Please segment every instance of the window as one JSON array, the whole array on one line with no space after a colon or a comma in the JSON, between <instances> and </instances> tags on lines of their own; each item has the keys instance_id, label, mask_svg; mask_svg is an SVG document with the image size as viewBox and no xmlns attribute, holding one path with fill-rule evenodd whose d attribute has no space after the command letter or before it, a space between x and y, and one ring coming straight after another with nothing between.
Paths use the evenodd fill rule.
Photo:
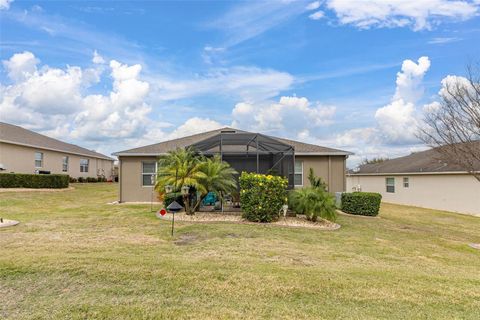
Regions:
<instances>
[{"instance_id":1,"label":"window","mask_svg":"<svg viewBox=\"0 0 480 320\"><path fill-rule=\"evenodd\" d=\"M142 162L142 186L153 186L155 182L156 164L155 162Z\"/></svg>"},{"instance_id":2,"label":"window","mask_svg":"<svg viewBox=\"0 0 480 320\"><path fill-rule=\"evenodd\" d=\"M395 193L395 178L391 177L390 178L386 178L386 192L389 193Z\"/></svg>"},{"instance_id":3,"label":"window","mask_svg":"<svg viewBox=\"0 0 480 320\"><path fill-rule=\"evenodd\" d=\"M409 188L409 179L408 177L404 177L403 180L403 184L404 188Z\"/></svg>"},{"instance_id":4,"label":"window","mask_svg":"<svg viewBox=\"0 0 480 320\"><path fill-rule=\"evenodd\" d=\"M43 153L41 152L35 152L35 167L38 168L42 168L43 166Z\"/></svg>"},{"instance_id":5,"label":"window","mask_svg":"<svg viewBox=\"0 0 480 320\"><path fill-rule=\"evenodd\" d=\"M88 172L89 170L89 159L80 159L80 172Z\"/></svg>"},{"instance_id":6,"label":"window","mask_svg":"<svg viewBox=\"0 0 480 320\"><path fill-rule=\"evenodd\" d=\"M295 162L294 181L294 185L297 186L303 186L303 161L296 160Z\"/></svg>"},{"instance_id":7,"label":"window","mask_svg":"<svg viewBox=\"0 0 480 320\"><path fill-rule=\"evenodd\" d=\"M68 170L69 157L68 156L64 156L62 159L62 170L63 172L67 172Z\"/></svg>"}]
</instances>

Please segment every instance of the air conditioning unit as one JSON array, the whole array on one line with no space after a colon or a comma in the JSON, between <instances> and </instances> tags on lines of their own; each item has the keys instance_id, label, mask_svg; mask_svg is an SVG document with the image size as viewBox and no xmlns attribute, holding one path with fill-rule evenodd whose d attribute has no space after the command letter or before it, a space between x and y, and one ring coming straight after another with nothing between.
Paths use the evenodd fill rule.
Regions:
<instances>
[{"instance_id":1,"label":"air conditioning unit","mask_svg":"<svg viewBox=\"0 0 480 320\"><path fill-rule=\"evenodd\" d=\"M2 163L0 163L0 171L4 171L7 170L6 166Z\"/></svg>"}]
</instances>

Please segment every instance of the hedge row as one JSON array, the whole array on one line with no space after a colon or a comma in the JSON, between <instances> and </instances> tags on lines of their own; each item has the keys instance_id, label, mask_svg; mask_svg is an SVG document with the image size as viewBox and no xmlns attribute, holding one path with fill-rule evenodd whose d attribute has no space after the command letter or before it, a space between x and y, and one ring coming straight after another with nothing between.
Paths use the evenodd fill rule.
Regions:
<instances>
[{"instance_id":1,"label":"hedge row","mask_svg":"<svg viewBox=\"0 0 480 320\"><path fill-rule=\"evenodd\" d=\"M287 203L287 193L288 179L278 176L266 175L242 172L239 181L241 191L240 192L240 200L244 218L250 221L257 222L271 222L279 219L279 212L283 205Z\"/></svg>"},{"instance_id":2,"label":"hedge row","mask_svg":"<svg viewBox=\"0 0 480 320\"><path fill-rule=\"evenodd\" d=\"M61 174L31 174L9 173L0 173L0 188L68 188L69 184L69 176Z\"/></svg>"},{"instance_id":3,"label":"hedge row","mask_svg":"<svg viewBox=\"0 0 480 320\"><path fill-rule=\"evenodd\" d=\"M370 216L377 216L379 212L380 205L382 197L380 193L360 192L355 192L351 193L342 193L342 211L352 214Z\"/></svg>"}]
</instances>

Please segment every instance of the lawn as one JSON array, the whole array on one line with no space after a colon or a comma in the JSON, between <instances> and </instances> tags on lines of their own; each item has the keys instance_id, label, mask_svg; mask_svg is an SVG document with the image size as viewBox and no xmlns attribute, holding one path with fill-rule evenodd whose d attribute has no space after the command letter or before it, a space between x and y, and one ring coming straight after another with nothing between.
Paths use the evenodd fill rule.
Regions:
<instances>
[{"instance_id":1,"label":"lawn","mask_svg":"<svg viewBox=\"0 0 480 320\"><path fill-rule=\"evenodd\" d=\"M480 250L469 247L468 243L480 243L480 218L411 207L383 204L379 218L340 216L338 221L343 227L336 231L324 231L256 225L177 223L174 237L170 237L170 223L155 218L148 205L107 205L117 196L117 186L109 184L74 185L76 190L61 192L0 193L0 214L5 218L20 220L21 224L15 227L0 229L0 318L15 319L67 319L250 318L327 318L362 319L366 318L401 319L423 318L436 319L480 319Z\"/></svg>"}]
</instances>

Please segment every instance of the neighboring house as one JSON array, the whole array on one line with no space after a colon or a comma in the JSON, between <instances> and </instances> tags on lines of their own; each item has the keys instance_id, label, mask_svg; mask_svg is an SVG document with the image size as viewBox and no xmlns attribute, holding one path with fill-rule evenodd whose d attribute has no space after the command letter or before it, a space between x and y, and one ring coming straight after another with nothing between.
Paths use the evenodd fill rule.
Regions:
<instances>
[{"instance_id":1,"label":"neighboring house","mask_svg":"<svg viewBox=\"0 0 480 320\"><path fill-rule=\"evenodd\" d=\"M67 174L72 177L76 178L83 177L104 177L108 179L112 179L113 159L102 154L71 144L60 141L14 125L0 122L0 168L1 172L28 173L30 174L42 172L49 172L53 174Z\"/></svg>"},{"instance_id":2,"label":"neighboring house","mask_svg":"<svg viewBox=\"0 0 480 320\"><path fill-rule=\"evenodd\" d=\"M300 187L309 185L308 176L309 169L313 168L316 175L321 177L328 184L330 192L346 191L346 158L353 153L320 146L229 128L224 128L207 132L155 144L114 153L119 159L120 195L120 202L142 202L151 201L153 194L154 177L157 170L157 161L158 157L178 148L185 148L190 147L196 151L207 156L220 154L223 160L227 162L241 174L242 171L264 173L276 173L288 177L290 187Z\"/></svg>"},{"instance_id":3,"label":"neighboring house","mask_svg":"<svg viewBox=\"0 0 480 320\"><path fill-rule=\"evenodd\" d=\"M377 192L382 194L382 201L387 202L457 212L463 213L480 214L480 182L456 165L443 161L439 153L434 148L426 151L414 153L407 156L389 160L379 163L363 165L353 172L347 173L347 191ZM480 163L476 163L477 167L480 172ZM477 144L480 151L480 140Z\"/></svg>"}]
</instances>

